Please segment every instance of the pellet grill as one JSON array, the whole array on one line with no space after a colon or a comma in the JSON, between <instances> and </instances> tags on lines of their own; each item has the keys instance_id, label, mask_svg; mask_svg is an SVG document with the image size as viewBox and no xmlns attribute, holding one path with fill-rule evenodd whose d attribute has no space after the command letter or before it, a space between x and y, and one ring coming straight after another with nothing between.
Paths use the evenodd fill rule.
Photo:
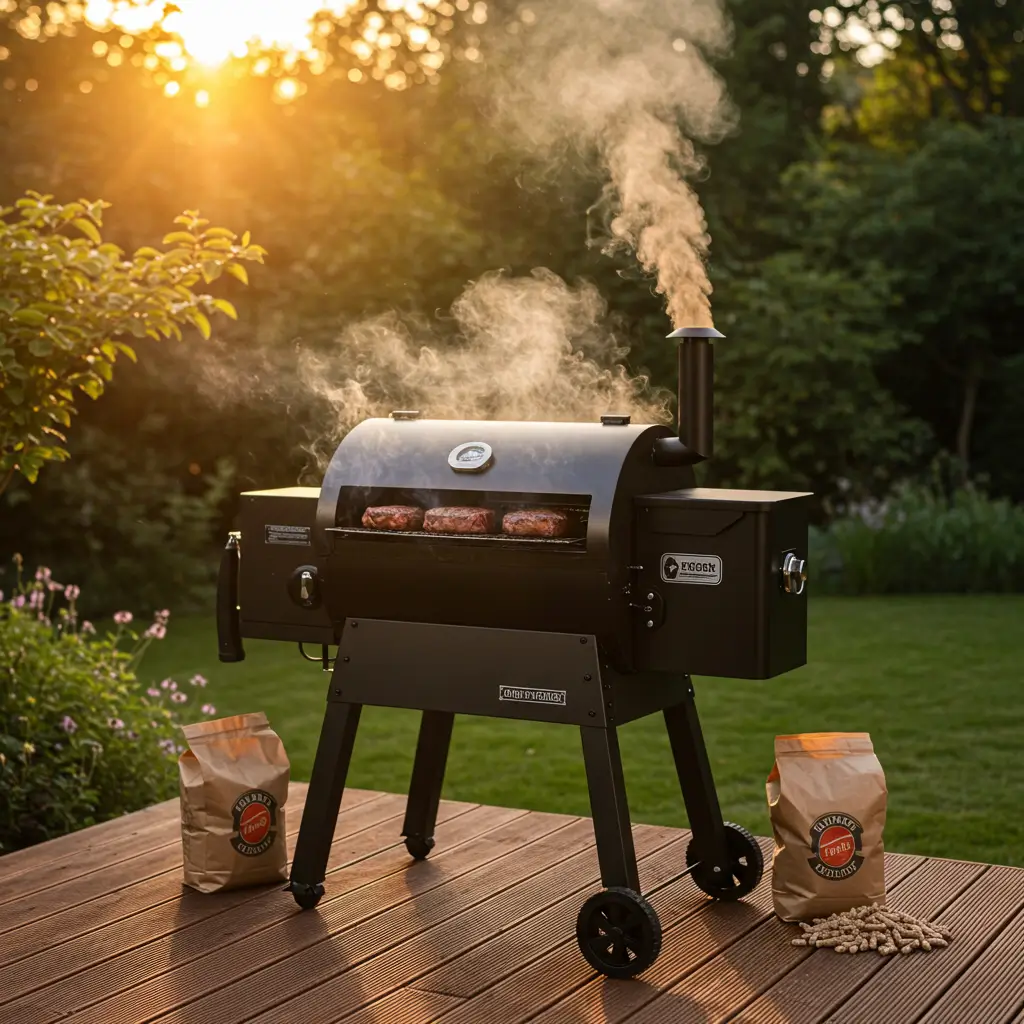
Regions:
<instances>
[{"instance_id":1,"label":"pellet grill","mask_svg":"<svg viewBox=\"0 0 1024 1024\"><path fill-rule=\"evenodd\" d=\"M413 859L430 852L455 714L574 724L580 729L603 889L585 900L575 927L582 954L596 970L613 977L632 977L652 965L661 948L657 914L641 893L617 735L618 726L659 711L664 718L692 834L681 871L714 900L736 900L751 892L763 874L763 857L754 837L723 820L696 709L691 675L767 680L806 663L806 554L809 493L696 488L693 467L712 453L713 329L684 328L669 336L678 339L679 419L677 431L610 413L591 423L430 420L411 410L363 421L337 447L320 486L243 493L238 530L229 535L220 570L217 615L221 661L242 661L244 637L297 642L302 655L331 671L325 714L291 870L290 892L305 910L322 899L328 858L362 707L368 704L422 710L402 835ZM558 537L458 534L378 530L362 526L363 510L378 505L477 506L504 512L539 508L562 511L569 527Z\"/></svg>"}]
</instances>

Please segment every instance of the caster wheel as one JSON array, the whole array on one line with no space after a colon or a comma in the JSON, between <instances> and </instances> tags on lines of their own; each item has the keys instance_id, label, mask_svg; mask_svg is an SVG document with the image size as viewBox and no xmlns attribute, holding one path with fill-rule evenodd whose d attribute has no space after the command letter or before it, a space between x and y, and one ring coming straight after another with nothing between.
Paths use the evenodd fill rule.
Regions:
<instances>
[{"instance_id":1,"label":"caster wheel","mask_svg":"<svg viewBox=\"0 0 1024 1024\"><path fill-rule=\"evenodd\" d=\"M749 894L759 883L763 875L764 863L762 851L756 840L747 830L736 824L725 822L725 836L731 871L717 875L709 868L699 864L692 873L693 880L702 891L717 900L730 901L737 900ZM686 850L686 863L689 868L696 862L692 839Z\"/></svg>"},{"instance_id":2,"label":"caster wheel","mask_svg":"<svg viewBox=\"0 0 1024 1024\"><path fill-rule=\"evenodd\" d=\"M324 895L324 888L322 884L309 885L292 881L289 888L297 904L304 910L313 909Z\"/></svg>"},{"instance_id":3,"label":"caster wheel","mask_svg":"<svg viewBox=\"0 0 1024 1024\"><path fill-rule=\"evenodd\" d=\"M410 855L417 860L425 859L433 848L435 844L433 836L408 835L405 839L405 845Z\"/></svg>"},{"instance_id":4,"label":"caster wheel","mask_svg":"<svg viewBox=\"0 0 1024 1024\"><path fill-rule=\"evenodd\" d=\"M646 899L632 890L624 888L609 888L590 897L583 905L577 918L576 933L581 952L590 965L598 971L612 978L630 978L644 971L654 963L661 949L661 927L657 914Z\"/></svg>"}]
</instances>

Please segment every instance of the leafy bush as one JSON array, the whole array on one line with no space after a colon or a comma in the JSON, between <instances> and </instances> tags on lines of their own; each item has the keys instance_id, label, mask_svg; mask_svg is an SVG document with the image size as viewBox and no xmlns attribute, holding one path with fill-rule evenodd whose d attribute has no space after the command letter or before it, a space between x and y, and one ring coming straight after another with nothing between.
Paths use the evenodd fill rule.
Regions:
<instances>
[{"instance_id":1,"label":"leafy bush","mask_svg":"<svg viewBox=\"0 0 1024 1024\"><path fill-rule=\"evenodd\" d=\"M859 594L1024 592L1024 507L1003 499L992 499L975 483L960 487L949 493L935 483L904 483L884 502L867 502L824 528L811 530L810 563L816 592Z\"/></svg>"},{"instance_id":2,"label":"leafy bush","mask_svg":"<svg viewBox=\"0 0 1024 1024\"><path fill-rule=\"evenodd\" d=\"M177 744L178 712L189 703L190 691L169 679L144 691L134 672L149 645L165 636L169 613L162 610L140 636L131 629L132 614L123 610L114 616L114 628L102 637L88 621L79 621L76 605L80 588L55 582L49 570L41 567L30 581L23 578L21 558L15 556L16 580L13 594L5 603L0 593L0 853L26 846L171 798L177 790L175 759L182 748ZM214 715L213 705L203 704L202 714ZM195 675L192 686L205 687L205 680Z\"/></svg>"},{"instance_id":3,"label":"leafy bush","mask_svg":"<svg viewBox=\"0 0 1024 1024\"><path fill-rule=\"evenodd\" d=\"M102 201L53 204L50 196L30 191L11 208L0 208L0 493L18 473L33 483L44 463L68 459L65 430L70 427L77 391L98 399L113 376L113 365L120 354L134 361L137 355L123 338L182 338L182 326L194 325L206 339L211 335L210 316L220 312L234 319L237 315L231 302L191 290L201 281L209 285L226 272L246 284L249 278L242 261L263 262L264 248L251 244L248 231L241 240L229 229L206 226L210 223L191 211L174 218L179 227L162 238L167 252L143 246L128 261L119 247L101 239L102 211L110 205Z\"/></svg>"}]
</instances>

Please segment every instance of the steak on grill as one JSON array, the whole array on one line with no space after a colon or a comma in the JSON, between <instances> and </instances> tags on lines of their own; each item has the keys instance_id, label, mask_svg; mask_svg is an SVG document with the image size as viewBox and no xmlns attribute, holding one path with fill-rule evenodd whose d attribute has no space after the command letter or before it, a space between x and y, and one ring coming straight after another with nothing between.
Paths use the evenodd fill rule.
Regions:
<instances>
[{"instance_id":1,"label":"steak on grill","mask_svg":"<svg viewBox=\"0 0 1024 1024\"><path fill-rule=\"evenodd\" d=\"M536 510L520 510L507 513L503 518L502 529L503 533L516 536L546 537L551 538L564 536L568 530L569 520L566 513L555 510L534 509Z\"/></svg>"},{"instance_id":2,"label":"steak on grill","mask_svg":"<svg viewBox=\"0 0 1024 1024\"><path fill-rule=\"evenodd\" d=\"M413 531L422 529L424 520L424 511L420 508L412 506L396 505L367 507L362 517L362 526L366 528L400 531Z\"/></svg>"},{"instance_id":3,"label":"steak on grill","mask_svg":"<svg viewBox=\"0 0 1024 1024\"><path fill-rule=\"evenodd\" d=\"M423 529L428 532L470 534L485 534L494 532L495 516L493 510L477 507L456 507L441 507L428 510L424 518Z\"/></svg>"}]
</instances>

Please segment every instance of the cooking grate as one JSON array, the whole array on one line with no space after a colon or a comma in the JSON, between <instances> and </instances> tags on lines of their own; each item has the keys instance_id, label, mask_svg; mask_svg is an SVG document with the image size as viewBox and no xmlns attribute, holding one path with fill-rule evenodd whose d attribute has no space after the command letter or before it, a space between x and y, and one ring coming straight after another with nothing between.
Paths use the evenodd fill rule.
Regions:
<instances>
[{"instance_id":1,"label":"cooking grate","mask_svg":"<svg viewBox=\"0 0 1024 1024\"><path fill-rule=\"evenodd\" d=\"M526 547L569 550L585 548L586 537L565 537L551 538L512 536L501 534L471 534L437 533L425 531L395 531L358 527L329 527L325 532L361 538L368 537L382 541L419 541L471 543L518 548Z\"/></svg>"}]
</instances>

